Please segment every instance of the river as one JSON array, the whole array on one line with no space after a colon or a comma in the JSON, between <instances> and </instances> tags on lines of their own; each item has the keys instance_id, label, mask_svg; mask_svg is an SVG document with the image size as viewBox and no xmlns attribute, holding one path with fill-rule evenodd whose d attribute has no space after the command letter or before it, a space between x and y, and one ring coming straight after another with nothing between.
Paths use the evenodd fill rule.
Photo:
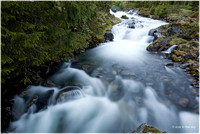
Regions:
<instances>
[{"instance_id":1,"label":"river","mask_svg":"<svg viewBox=\"0 0 200 134\"><path fill-rule=\"evenodd\" d=\"M194 132L198 133L199 129L199 113L194 111L199 109L199 98L192 94L193 87L191 85L191 77L182 70L177 63L173 63L162 55L153 54L147 51L146 47L153 41L153 37L148 35L149 30L166 24L165 22L139 16L135 13L131 14L120 11L114 13L111 11L112 14L120 18L125 13L130 19L122 19L122 22L113 26L112 31L115 40L102 43L97 47L92 49L87 50L74 58L70 62L66 62L61 66L60 70L47 79L56 84L56 87L31 86L27 91L14 97L13 116L16 121L10 123L10 132L38 132L42 133L57 132L94 132L98 133L103 132L107 133L124 132L129 133L136 129L140 124L145 123L152 125L160 130L170 133L181 132ZM129 28L129 25L134 25L135 28Z\"/></svg>"}]
</instances>

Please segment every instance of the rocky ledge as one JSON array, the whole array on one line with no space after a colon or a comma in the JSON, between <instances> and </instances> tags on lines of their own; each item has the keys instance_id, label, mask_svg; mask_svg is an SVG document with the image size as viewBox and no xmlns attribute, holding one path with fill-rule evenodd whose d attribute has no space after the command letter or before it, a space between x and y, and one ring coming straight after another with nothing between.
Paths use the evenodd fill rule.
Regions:
<instances>
[{"instance_id":1,"label":"rocky ledge","mask_svg":"<svg viewBox=\"0 0 200 134\"><path fill-rule=\"evenodd\" d=\"M195 77L196 81L193 82L193 86L197 87L198 89L199 85L199 26L198 22L194 22L190 17L186 19L179 22L175 22L165 25L159 27L155 29L151 29L149 32L149 35L154 36L153 44L152 42L147 48L148 51L155 53L161 54L165 54L165 56L175 62L179 62L181 64L180 67L190 74ZM172 49L170 48L174 48L170 51L169 50L166 54L166 50Z\"/></svg>"}]
</instances>

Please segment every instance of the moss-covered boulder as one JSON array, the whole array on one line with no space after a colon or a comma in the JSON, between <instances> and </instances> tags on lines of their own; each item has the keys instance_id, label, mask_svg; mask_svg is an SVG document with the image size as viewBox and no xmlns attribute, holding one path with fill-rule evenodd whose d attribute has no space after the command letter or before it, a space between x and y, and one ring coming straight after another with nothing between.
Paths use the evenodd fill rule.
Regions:
<instances>
[{"instance_id":1,"label":"moss-covered boulder","mask_svg":"<svg viewBox=\"0 0 200 134\"><path fill-rule=\"evenodd\" d=\"M126 15L122 15L121 18L124 19L129 19Z\"/></svg>"},{"instance_id":2,"label":"moss-covered boulder","mask_svg":"<svg viewBox=\"0 0 200 134\"><path fill-rule=\"evenodd\" d=\"M167 50L170 46L170 44L171 38L165 37L163 37L163 36L159 38L152 43L147 47L147 50L153 52L159 52Z\"/></svg>"},{"instance_id":3,"label":"moss-covered boulder","mask_svg":"<svg viewBox=\"0 0 200 134\"><path fill-rule=\"evenodd\" d=\"M199 64L199 39L198 34L199 36L199 30L198 32L199 26L198 22L199 21L194 18L188 18L179 22L173 22L173 23L158 27L158 28L150 30L149 33L150 36L154 36L154 42L150 44L147 48L148 51L153 52L159 52L164 51L168 49L172 46L175 45L177 46L171 53L166 55L168 58L175 62L179 62L181 64L188 65L188 67L184 68L186 71L196 78L197 82L196 84L192 84L199 88L198 82L199 80L198 75L199 77L199 69L197 69L196 65Z\"/></svg>"},{"instance_id":4,"label":"moss-covered boulder","mask_svg":"<svg viewBox=\"0 0 200 134\"><path fill-rule=\"evenodd\" d=\"M172 60L175 62L179 62L180 60L176 55L172 55Z\"/></svg>"},{"instance_id":5,"label":"moss-covered boulder","mask_svg":"<svg viewBox=\"0 0 200 134\"><path fill-rule=\"evenodd\" d=\"M168 133L164 131L165 132L162 132L153 126L148 125L145 123L142 124L134 131L131 133Z\"/></svg>"}]
</instances>

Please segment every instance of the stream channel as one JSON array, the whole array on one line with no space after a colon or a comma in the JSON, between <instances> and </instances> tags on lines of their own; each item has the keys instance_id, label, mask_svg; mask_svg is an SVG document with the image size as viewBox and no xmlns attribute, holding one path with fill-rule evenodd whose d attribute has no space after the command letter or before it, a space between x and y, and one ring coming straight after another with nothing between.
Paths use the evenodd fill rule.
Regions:
<instances>
[{"instance_id":1,"label":"stream channel","mask_svg":"<svg viewBox=\"0 0 200 134\"><path fill-rule=\"evenodd\" d=\"M148 32L152 29L168 23L139 16L135 13L128 13L120 11L114 13L111 11L109 12L122 20L122 22L113 26L111 30L114 36L114 40L102 43L97 47L87 50L77 56L69 62L65 62L57 72L47 79L55 83L57 87L32 86L21 94L14 97L13 116L16 121L10 123L9 129L13 132L38 132L42 133L57 132L95 132L99 133L104 132L116 132L127 133L131 132L144 122L157 128L162 131L170 133L180 132L199 133L199 116L198 112L199 106L199 98L192 93L193 88L190 81L188 81L193 78L187 74L180 68L178 63L168 64L173 62L167 59L162 55L152 54L145 49L153 40L154 36L149 36ZM121 15L127 15L130 19L121 19ZM136 28L128 28L132 25Z\"/></svg>"}]
</instances>

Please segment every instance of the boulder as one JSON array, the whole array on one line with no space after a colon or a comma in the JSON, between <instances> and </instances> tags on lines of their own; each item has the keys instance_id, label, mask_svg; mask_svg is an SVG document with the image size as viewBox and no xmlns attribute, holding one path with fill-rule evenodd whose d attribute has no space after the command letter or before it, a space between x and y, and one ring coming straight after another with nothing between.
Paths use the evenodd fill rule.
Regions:
<instances>
[{"instance_id":1,"label":"boulder","mask_svg":"<svg viewBox=\"0 0 200 134\"><path fill-rule=\"evenodd\" d=\"M129 19L126 15L122 15L121 18L124 19Z\"/></svg>"},{"instance_id":2,"label":"boulder","mask_svg":"<svg viewBox=\"0 0 200 134\"><path fill-rule=\"evenodd\" d=\"M170 44L171 38L161 37L155 41L148 46L147 49L148 51L155 52L159 52L167 50L170 46Z\"/></svg>"},{"instance_id":3,"label":"boulder","mask_svg":"<svg viewBox=\"0 0 200 134\"><path fill-rule=\"evenodd\" d=\"M136 130L131 133L165 133L167 132L162 132L156 128L145 123L142 123Z\"/></svg>"},{"instance_id":4,"label":"boulder","mask_svg":"<svg viewBox=\"0 0 200 134\"><path fill-rule=\"evenodd\" d=\"M182 27L181 29L180 25L176 24L171 24L173 25L169 26L169 28L168 32L170 36L174 34L180 35L182 32Z\"/></svg>"},{"instance_id":5,"label":"boulder","mask_svg":"<svg viewBox=\"0 0 200 134\"><path fill-rule=\"evenodd\" d=\"M130 23L129 25L128 23L128 28L134 29L135 27L135 23Z\"/></svg>"},{"instance_id":6,"label":"boulder","mask_svg":"<svg viewBox=\"0 0 200 134\"><path fill-rule=\"evenodd\" d=\"M148 35L153 36L154 36L154 33L157 32L156 29L151 29L148 33Z\"/></svg>"},{"instance_id":7,"label":"boulder","mask_svg":"<svg viewBox=\"0 0 200 134\"><path fill-rule=\"evenodd\" d=\"M112 10L115 14L117 12L117 8L113 5L112 7L111 5L111 12Z\"/></svg>"},{"instance_id":8,"label":"boulder","mask_svg":"<svg viewBox=\"0 0 200 134\"><path fill-rule=\"evenodd\" d=\"M113 41L114 37L111 31L112 30L108 30L108 32L107 30L104 36L105 40L108 41Z\"/></svg>"},{"instance_id":9,"label":"boulder","mask_svg":"<svg viewBox=\"0 0 200 134\"><path fill-rule=\"evenodd\" d=\"M154 40L152 41L154 41L163 36L167 36L166 31L165 33L166 25L162 26L161 26L155 29L151 29L148 34L149 35L154 37Z\"/></svg>"}]
</instances>

